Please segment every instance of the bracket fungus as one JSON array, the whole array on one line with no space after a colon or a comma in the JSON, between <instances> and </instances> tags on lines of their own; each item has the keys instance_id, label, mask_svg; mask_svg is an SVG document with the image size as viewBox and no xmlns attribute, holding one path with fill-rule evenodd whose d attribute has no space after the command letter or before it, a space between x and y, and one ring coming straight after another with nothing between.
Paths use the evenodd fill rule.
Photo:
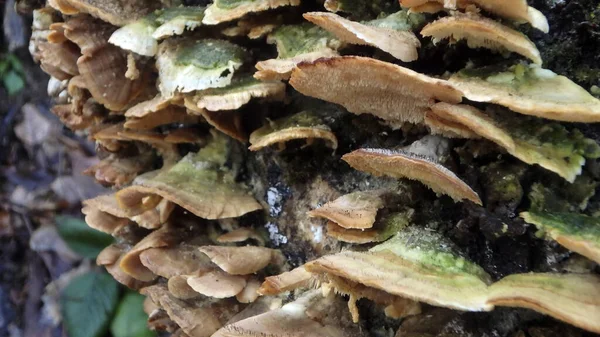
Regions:
<instances>
[{"instance_id":1,"label":"bracket fungus","mask_svg":"<svg viewBox=\"0 0 600 337\"><path fill-rule=\"evenodd\" d=\"M233 175L228 169L223 166L227 158L227 139L223 136L214 134L211 142L197 153L190 153L173 166L165 168L152 177L138 176L133 185L121 190L117 194L117 198L122 208L141 213L147 210L148 205L144 205L144 199L150 196L160 196L188 210L199 217L207 219L215 219L236 217L262 208L246 191L245 187L235 182Z\"/></svg>"},{"instance_id":2,"label":"bracket fungus","mask_svg":"<svg viewBox=\"0 0 600 337\"><path fill-rule=\"evenodd\" d=\"M304 18L313 23L336 35L341 40L353 44L374 46L405 62L410 62L414 61L418 58L418 54L417 50L420 46L420 42L410 30L412 26L408 15L405 11L395 13L383 18L362 23L350 21L338 15L332 13L314 12L304 13Z\"/></svg>"},{"instance_id":3,"label":"bracket fungus","mask_svg":"<svg viewBox=\"0 0 600 337\"><path fill-rule=\"evenodd\" d=\"M337 149L337 139L331 130L318 115L310 111L302 111L291 116L268 122L268 124L254 131L250 136L249 140L251 145L249 148L253 152L274 144L283 144L288 141L298 139L306 139L308 145L310 145L314 139L323 139L329 147L333 149Z\"/></svg>"},{"instance_id":4,"label":"bracket fungus","mask_svg":"<svg viewBox=\"0 0 600 337\"><path fill-rule=\"evenodd\" d=\"M393 64L369 58L353 56L345 56L329 59L323 59L308 63L302 63L295 68L290 79L290 84L297 90L306 95L342 105L350 112L358 114L369 113L393 123L409 122L417 123L422 121L427 110L438 100L450 103L459 103L463 96L446 81L420 74L412 70Z\"/></svg>"},{"instance_id":5,"label":"bracket fungus","mask_svg":"<svg viewBox=\"0 0 600 337\"><path fill-rule=\"evenodd\" d=\"M343 311L343 304L337 297L323 297L318 291L312 291L295 301L289 303L278 309L227 325L215 333L213 337L245 337L265 335L276 337L293 336L321 336L325 337L352 336L360 337L365 335L360 328L352 323L347 315Z\"/></svg>"},{"instance_id":6,"label":"bracket fungus","mask_svg":"<svg viewBox=\"0 0 600 337\"><path fill-rule=\"evenodd\" d=\"M229 0L215 0L207 9L202 23L209 25L214 25L238 19L248 14L269 10L284 6L296 6L300 5L300 0Z\"/></svg>"},{"instance_id":7,"label":"bracket fungus","mask_svg":"<svg viewBox=\"0 0 600 337\"><path fill-rule=\"evenodd\" d=\"M256 62L256 69L258 70L254 75L255 78L262 80L288 80L292 71L300 62L311 62L320 58L330 58L338 55L337 50L341 45L339 41L326 31L319 27L308 23L296 25L285 25L278 28L268 35L267 41L272 44L276 44L278 56L277 58Z\"/></svg>"},{"instance_id":8,"label":"bracket fungus","mask_svg":"<svg viewBox=\"0 0 600 337\"><path fill-rule=\"evenodd\" d=\"M268 100L281 101L285 98L285 84L279 81L268 81L262 82L250 76L243 77L234 77L230 85L222 88L215 88L197 91L191 100L197 107L197 109L205 109L211 111L232 110L236 110L249 102L253 98L264 98Z\"/></svg>"},{"instance_id":9,"label":"bracket fungus","mask_svg":"<svg viewBox=\"0 0 600 337\"><path fill-rule=\"evenodd\" d=\"M382 197L383 191L374 190L376 191L360 191L347 194L309 212L309 216L314 217L322 217L334 222L339 226L348 229L367 229L373 227L376 219L377 212L384 207L384 201Z\"/></svg>"},{"instance_id":10,"label":"bracket fungus","mask_svg":"<svg viewBox=\"0 0 600 337\"><path fill-rule=\"evenodd\" d=\"M394 151L382 149L370 149L359 149L345 155L341 158L354 168L378 176L388 176L396 178L406 178L420 181L437 193L445 194L449 196L457 202L465 199L481 205L481 200L475 191L452 172L432 159L422 155L405 151Z\"/></svg>"},{"instance_id":11,"label":"bracket fungus","mask_svg":"<svg viewBox=\"0 0 600 337\"><path fill-rule=\"evenodd\" d=\"M473 14L467 15L457 14L436 20L423 28L420 35L433 37L434 43L447 38L458 40L465 39L469 47L473 48L482 47L501 52L506 51L510 51L523 55L537 64L541 64L542 60L539 52L534 43L523 34L515 30L501 24L493 20L481 17Z\"/></svg>"},{"instance_id":12,"label":"bracket fungus","mask_svg":"<svg viewBox=\"0 0 600 337\"><path fill-rule=\"evenodd\" d=\"M531 211L521 213L521 217L528 223L534 224L540 231L567 248L600 263L600 220L596 217L575 213L561 213L530 210Z\"/></svg>"},{"instance_id":13,"label":"bracket fungus","mask_svg":"<svg viewBox=\"0 0 600 337\"><path fill-rule=\"evenodd\" d=\"M230 84L234 73L244 62L244 49L228 41L209 39L194 40L190 39L178 39L172 40L168 39L159 45L156 64L159 71L159 88L162 95L167 98L173 97L178 92L184 93L211 88L225 87Z\"/></svg>"},{"instance_id":14,"label":"bracket fungus","mask_svg":"<svg viewBox=\"0 0 600 337\"><path fill-rule=\"evenodd\" d=\"M391 294L438 306L471 311L488 311L494 307L486 303L487 287L491 278L479 267L456 253L453 246L444 241L443 237L436 233L409 227L388 241L374 247L367 252L354 252L348 251L322 257L306 264L304 269L315 274L337 277L369 287L381 290Z\"/></svg>"},{"instance_id":15,"label":"bracket fungus","mask_svg":"<svg viewBox=\"0 0 600 337\"><path fill-rule=\"evenodd\" d=\"M71 130L95 143L99 160L84 172L115 191L82 202L87 226L113 236L115 241L98 255L96 263L124 285L144 295L149 328L178 337L333 337L495 335L527 336L584 335L573 327L600 333L600 260L599 135L596 125L576 124L600 122L600 107L596 87L597 9L592 1L577 1L577 6L536 1L544 15L523 0L330 0L302 3L298 0L49 0L34 12L29 52L51 78L47 87L56 104L50 110ZM557 28L546 36L521 23L545 32L550 31L544 13ZM465 45L446 46L437 40L467 40ZM59 140L74 146L70 133ZM434 196L427 188L451 198Z\"/></svg>"},{"instance_id":16,"label":"bracket fungus","mask_svg":"<svg viewBox=\"0 0 600 337\"><path fill-rule=\"evenodd\" d=\"M485 11L500 17L520 23L528 22L533 27L545 33L549 32L548 22L545 16L535 8L528 5L526 0L400 0L400 4L404 7L410 8L418 12L423 12L434 13L446 9L453 10L458 8L463 9L470 10L470 6L474 6Z\"/></svg>"},{"instance_id":17,"label":"bracket fungus","mask_svg":"<svg viewBox=\"0 0 600 337\"><path fill-rule=\"evenodd\" d=\"M585 90L567 78L535 65L528 65L517 64L503 71L493 67L477 69L466 69L451 76L449 82L469 100L477 102L488 102L504 106L516 112L548 119L572 122L600 122L600 101Z\"/></svg>"},{"instance_id":18,"label":"bracket fungus","mask_svg":"<svg viewBox=\"0 0 600 337\"><path fill-rule=\"evenodd\" d=\"M557 123L545 122L538 119L519 115L497 109L489 109L487 114L473 107L465 105L454 105L443 103L439 103L432 107L431 114L442 123L442 128L449 123L454 126L460 124L459 128L464 128L469 132L490 140L502 147L509 153L528 164L537 164L556 173L568 181L573 182L580 173L587 158L596 159L600 154L600 148L593 140L586 138L577 130L568 130ZM457 133L454 128L451 132Z\"/></svg>"},{"instance_id":19,"label":"bracket fungus","mask_svg":"<svg viewBox=\"0 0 600 337\"><path fill-rule=\"evenodd\" d=\"M489 287L488 303L498 306L505 306L529 308L549 315L574 325L593 332L600 333L600 292L600 276L589 274L563 274L541 273L530 273L528 274L516 274L507 276Z\"/></svg>"}]
</instances>

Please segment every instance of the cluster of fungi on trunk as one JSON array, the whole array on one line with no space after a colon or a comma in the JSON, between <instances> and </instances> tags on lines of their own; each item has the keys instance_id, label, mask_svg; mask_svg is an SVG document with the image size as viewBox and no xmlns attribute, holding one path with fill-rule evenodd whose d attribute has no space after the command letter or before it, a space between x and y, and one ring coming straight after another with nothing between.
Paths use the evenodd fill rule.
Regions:
<instances>
[{"instance_id":1,"label":"cluster of fungi on trunk","mask_svg":"<svg viewBox=\"0 0 600 337\"><path fill-rule=\"evenodd\" d=\"M600 277L593 262L600 263L600 224L597 206L587 207L597 187L597 165L585 166L600 157L600 146L567 122L600 123L600 101L572 81L542 67L543 60L534 42L518 30L524 26L547 34L550 28L543 14L522 0L324 0L217 0L203 7L174 0L48 0L45 7L35 10L30 52L51 77L50 85L57 104L51 109L67 127L95 140L101 161L86 172L116 192L83 202L87 225L117 238L96 259L119 282L143 294L150 328L189 337L262 336L457 336L461 333L448 327L466 312L490 312L499 307L528 308L555 323L559 321L600 334ZM484 225L491 218L501 224L495 235L563 250L568 258L562 266L534 263L513 273L498 273L481 261L483 247L472 239L494 242ZM491 57L486 65L465 61L464 70L427 74L427 57L459 43ZM511 332L516 336L542 336L518 318ZM540 172L540 181L524 184L525 171ZM479 228L472 223L478 213Z\"/></svg>"}]
</instances>

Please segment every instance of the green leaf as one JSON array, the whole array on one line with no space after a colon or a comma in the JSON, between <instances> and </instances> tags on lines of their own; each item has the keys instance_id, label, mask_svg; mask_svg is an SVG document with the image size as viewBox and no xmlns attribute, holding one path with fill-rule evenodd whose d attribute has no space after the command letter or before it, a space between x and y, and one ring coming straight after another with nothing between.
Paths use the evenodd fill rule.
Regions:
<instances>
[{"instance_id":1,"label":"green leaf","mask_svg":"<svg viewBox=\"0 0 600 337\"><path fill-rule=\"evenodd\" d=\"M108 328L110 320L117 305L119 293L119 288L118 284L111 276L104 272L90 272L73 279L63 291L61 295L61 311L66 329L69 337L100 337L104 336Z\"/></svg>"},{"instance_id":2,"label":"green leaf","mask_svg":"<svg viewBox=\"0 0 600 337\"><path fill-rule=\"evenodd\" d=\"M14 70L18 73L23 75L24 71L21 61L13 54L8 54L6 57L6 58L10 64L13 70Z\"/></svg>"},{"instance_id":3,"label":"green leaf","mask_svg":"<svg viewBox=\"0 0 600 337\"><path fill-rule=\"evenodd\" d=\"M86 223L82 220L71 216L57 216L55 220L57 225L58 232L62 238L72 250L83 257L94 259L105 247L113 243L113 239L111 236L88 227Z\"/></svg>"},{"instance_id":4,"label":"green leaf","mask_svg":"<svg viewBox=\"0 0 600 337\"><path fill-rule=\"evenodd\" d=\"M152 337L157 335L147 328L147 322L148 316L143 310L143 306L144 296L129 290L122 298L115 315L110 326L110 330L113 337Z\"/></svg>"},{"instance_id":5,"label":"green leaf","mask_svg":"<svg viewBox=\"0 0 600 337\"><path fill-rule=\"evenodd\" d=\"M2 82L8 93L10 97L11 96L17 93L23 89L25 83L19 74L14 70L10 70L2 76Z\"/></svg>"}]
</instances>

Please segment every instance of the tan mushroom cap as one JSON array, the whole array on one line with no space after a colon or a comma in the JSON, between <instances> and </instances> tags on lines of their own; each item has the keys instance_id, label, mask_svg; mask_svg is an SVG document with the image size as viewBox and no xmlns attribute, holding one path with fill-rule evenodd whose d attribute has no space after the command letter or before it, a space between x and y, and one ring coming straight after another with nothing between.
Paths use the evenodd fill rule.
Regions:
<instances>
[{"instance_id":1,"label":"tan mushroom cap","mask_svg":"<svg viewBox=\"0 0 600 337\"><path fill-rule=\"evenodd\" d=\"M107 45L97 50L91 55L84 55L78 59L77 64L81 75L85 79L86 87L90 92L96 101L100 103L110 110L119 111L128 108L141 93L145 90L148 83L147 73L145 69L137 79L133 80L128 79L125 75L127 71L127 55L117 47L111 45Z\"/></svg>"},{"instance_id":2,"label":"tan mushroom cap","mask_svg":"<svg viewBox=\"0 0 600 337\"><path fill-rule=\"evenodd\" d=\"M171 319L188 335L194 337L210 337L229 320L232 316L236 314L240 307L230 300L218 300L218 301L202 299L184 301L176 298L167 290L166 285L154 285L142 289L141 293L151 298L153 302L166 311Z\"/></svg>"},{"instance_id":3,"label":"tan mushroom cap","mask_svg":"<svg viewBox=\"0 0 600 337\"><path fill-rule=\"evenodd\" d=\"M122 270L129 275L141 281L153 281L157 276L148 268L142 264L140 257L141 253L148 249L171 246L177 243L180 238L180 234L169 225L165 225L149 234L124 255L119 265Z\"/></svg>"},{"instance_id":4,"label":"tan mushroom cap","mask_svg":"<svg viewBox=\"0 0 600 337\"><path fill-rule=\"evenodd\" d=\"M153 1L149 0L129 0L125 1L115 0L56 0L55 4L60 2L60 7L72 11L76 10L83 13L87 13L117 26L121 26L138 19L144 16L157 7Z\"/></svg>"},{"instance_id":5,"label":"tan mushroom cap","mask_svg":"<svg viewBox=\"0 0 600 337\"><path fill-rule=\"evenodd\" d=\"M128 224L129 220L124 212L119 207L114 194L107 194L83 201L82 213L85 215L85 221L88 226L99 231L112 235Z\"/></svg>"},{"instance_id":6,"label":"tan mushroom cap","mask_svg":"<svg viewBox=\"0 0 600 337\"><path fill-rule=\"evenodd\" d=\"M524 80L514 79L504 81L502 77L514 76L511 72L495 74L486 78L458 73L451 76L449 81L455 88L463 93L465 98L477 102L493 103L504 106L516 112L548 119L571 122L582 122L587 123L600 122L600 101L584 89L565 77L532 65L525 69L527 76Z\"/></svg>"},{"instance_id":7,"label":"tan mushroom cap","mask_svg":"<svg viewBox=\"0 0 600 337\"><path fill-rule=\"evenodd\" d=\"M149 169L154 157L150 151L136 156L125 158L120 158L112 154L86 170L83 173L94 177L100 184L114 186L118 188L122 187L130 183L142 172Z\"/></svg>"},{"instance_id":8,"label":"tan mushroom cap","mask_svg":"<svg viewBox=\"0 0 600 337\"><path fill-rule=\"evenodd\" d=\"M542 212L531 210L528 212L524 212L519 215L527 222L534 225L546 233L546 235L554 240L564 247L582 255L600 264L600 240L599 223L596 217L572 213L558 213Z\"/></svg>"},{"instance_id":9,"label":"tan mushroom cap","mask_svg":"<svg viewBox=\"0 0 600 337\"><path fill-rule=\"evenodd\" d=\"M106 45L109 38L115 29L115 27L105 22L93 18L87 15L79 15L67 19L62 25L63 33L67 39L79 46L82 55L91 55Z\"/></svg>"},{"instance_id":10,"label":"tan mushroom cap","mask_svg":"<svg viewBox=\"0 0 600 337\"><path fill-rule=\"evenodd\" d=\"M367 45L378 48L388 53L404 62L410 62L415 61L418 57L417 47L420 47L420 43L416 36L411 32L407 31L400 31L382 27L369 26L358 22L353 22L333 13L319 12L310 12L302 14L304 18L332 33L341 40L352 44Z\"/></svg>"},{"instance_id":11,"label":"tan mushroom cap","mask_svg":"<svg viewBox=\"0 0 600 337\"><path fill-rule=\"evenodd\" d=\"M322 257L305 265L306 270L312 273L332 275L395 295L434 305L461 310L478 311L489 311L494 307L486 302L487 284L474 275L442 272L401 258L390 252L353 252L347 251L336 254Z\"/></svg>"},{"instance_id":12,"label":"tan mushroom cap","mask_svg":"<svg viewBox=\"0 0 600 337\"><path fill-rule=\"evenodd\" d=\"M104 266L106 270L115 280L131 289L137 290L149 285L149 283L135 279L123 271L120 267L120 263L126 251L124 248L114 244L112 244L101 251L96 260L97 265Z\"/></svg>"},{"instance_id":13,"label":"tan mushroom cap","mask_svg":"<svg viewBox=\"0 0 600 337\"><path fill-rule=\"evenodd\" d=\"M139 257L142 264L156 275L169 279L179 275L199 275L216 269L216 267L207 256L199 251L197 246L182 244L176 247L150 248L140 253Z\"/></svg>"},{"instance_id":14,"label":"tan mushroom cap","mask_svg":"<svg viewBox=\"0 0 600 337\"><path fill-rule=\"evenodd\" d=\"M220 243L234 243L243 242L252 239L258 242L260 246L265 246L265 240L258 232L251 228L247 228L243 227L245 228L240 228L236 229L224 234L220 235L216 240Z\"/></svg>"},{"instance_id":15,"label":"tan mushroom cap","mask_svg":"<svg viewBox=\"0 0 600 337\"><path fill-rule=\"evenodd\" d=\"M154 98L137 104L127 110L124 117L135 117L139 118L147 116L167 108L172 105L182 105L182 98L178 96L175 96L171 98L166 98L159 94L157 94Z\"/></svg>"},{"instance_id":16,"label":"tan mushroom cap","mask_svg":"<svg viewBox=\"0 0 600 337\"><path fill-rule=\"evenodd\" d=\"M246 285L242 291L236 295L236 299L241 303L253 303L258 299L259 295L258 291L262 283L256 277L252 277L246 281Z\"/></svg>"},{"instance_id":17,"label":"tan mushroom cap","mask_svg":"<svg viewBox=\"0 0 600 337\"><path fill-rule=\"evenodd\" d=\"M449 170L426 157L406 152L394 151L378 149L359 149L345 155L341 158L354 168L361 171L367 172L376 176L388 176L396 178L406 178L420 181L437 193L440 193L448 195L457 202L466 199L479 205L483 204L476 192Z\"/></svg>"},{"instance_id":18,"label":"tan mushroom cap","mask_svg":"<svg viewBox=\"0 0 600 337\"><path fill-rule=\"evenodd\" d=\"M332 221L328 221L327 226L327 235L336 239L336 240L356 244L363 244L377 241L378 231L371 229L361 230L351 229L347 229L343 227Z\"/></svg>"},{"instance_id":19,"label":"tan mushroom cap","mask_svg":"<svg viewBox=\"0 0 600 337\"><path fill-rule=\"evenodd\" d=\"M443 121L453 125L458 125L477 135L490 140L508 150L509 152L514 150L516 146L512 137L504 130L497 125L492 118L487 115L476 108L466 105L457 105L440 102L433 106L431 110L434 115Z\"/></svg>"},{"instance_id":20,"label":"tan mushroom cap","mask_svg":"<svg viewBox=\"0 0 600 337\"><path fill-rule=\"evenodd\" d=\"M591 274L573 274L532 273L528 274L516 274L508 276L490 286L488 303L493 305L528 308L551 316L568 323L589 331L600 333L600 276Z\"/></svg>"},{"instance_id":21,"label":"tan mushroom cap","mask_svg":"<svg viewBox=\"0 0 600 337\"><path fill-rule=\"evenodd\" d=\"M292 73L290 84L297 90L306 95L342 105L351 112L358 114L369 113L391 122L408 122L417 123L422 121L426 112L437 100L453 103L461 102L462 95L447 82L427 76L397 65L369 58L353 56L345 56L326 60L320 60L310 63L301 63Z\"/></svg>"},{"instance_id":22,"label":"tan mushroom cap","mask_svg":"<svg viewBox=\"0 0 600 337\"><path fill-rule=\"evenodd\" d=\"M278 258L279 252L269 248L249 246L238 247L232 246L204 246L199 248L199 251L207 255L213 262L223 270L232 275L247 275L256 273L270 264L273 260Z\"/></svg>"},{"instance_id":23,"label":"tan mushroom cap","mask_svg":"<svg viewBox=\"0 0 600 337\"><path fill-rule=\"evenodd\" d=\"M227 325L215 333L212 337L241 337L264 336L276 337L301 336L336 337L345 336L362 337L367 335L357 325L353 324L345 311L345 304L336 296L322 297L319 291L312 291L304 294L301 298L287 304L280 308Z\"/></svg>"},{"instance_id":24,"label":"tan mushroom cap","mask_svg":"<svg viewBox=\"0 0 600 337\"><path fill-rule=\"evenodd\" d=\"M145 114L143 117L128 117L123 127L136 130L150 130L159 126L177 123L184 124L195 124L199 122L199 118L197 116L189 115L185 107L169 106L168 107L154 112Z\"/></svg>"},{"instance_id":25,"label":"tan mushroom cap","mask_svg":"<svg viewBox=\"0 0 600 337\"><path fill-rule=\"evenodd\" d=\"M290 58L278 59L271 59L257 62L255 66L257 71L254 75L255 78L265 81L287 80L291 77L292 72L297 65L303 62L313 62L319 59L326 58L331 58L339 56L338 52L329 48L299 55Z\"/></svg>"},{"instance_id":26,"label":"tan mushroom cap","mask_svg":"<svg viewBox=\"0 0 600 337\"><path fill-rule=\"evenodd\" d=\"M248 14L264 11L284 6L296 6L300 5L300 0L261 0L241 2L232 8L221 8L218 0L217 0L206 9L202 23L208 25L213 25L238 19Z\"/></svg>"},{"instance_id":27,"label":"tan mushroom cap","mask_svg":"<svg viewBox=\"0 0 600 337\"><path fill-rule=\"evenodd\" d=\"M291 140L302 139L306 139L310 141L314 139L323 139L333 149L337 148L337 137L329 129L313 127L292 127L273 132L259 137L256 132L266 130L262 128L254 132L250 136L250 140L251 146L248 148L252 151L257 151L263 148L276 144L284 143Z\"/></svg>"},{"instance_id":28,"label":"tan mushroom cap","mask_svg":"<svg viewBox=\"0 0 600 337\"><path fill-rule=\"evenodd\" d=\"M77 47L68 41L63 43L57 43L41 42L38 44L40 61L40 68L52 76L60 80L65 80L80 73L77 64L77 60L81 55Z\"/></svg>"},{"instance_id":29,"label":"tan mushroom cap","mask_svg":"<svg viewBox=\"0 0 600 337\"><path fill-rule=\"evenodd\" d=\"M248 137L242 123L242 114L240 110L212 111L198 108L193 97L185 97L185 105L188 109L189 113L193 115L202 116L206 122L222 133L242 142L246 142Z\"/></svg>"},{"instance_id":30,"label":"tan mushroom cap","mask_svg":"<svg viewBox=\"0 0 600 337\"><path fill-rule=\"evenodd\" d=\"M71 5L68 0L48 0L48 6L49 6L60 12L65 15L75 15L79 13L79 10Z\"/></svg>"},{"instance_id":31,"label":"tan mushroom cap","mask_svg":"<svg viewBox=\"0 0 600 337\"><path fill-rule=\"evenodd\" d=\"M290 271L274 276L266 277L259 290L257 291L262 295L275 295L300 288L310 288L311 282L315 281L313 274L307 271L303 265Z\"/></svg>"},{"instance_id":32,"label":"tan mushroom cap","mask_svg":"<svg viewBox=\"0 0 600 337\"><path fill-rule=\"evenodd\" d=\"M283 82L277 81L268 81L266 82L259 82L247 84L243 84L238 87L233 87L229 91L227 87L220 89L209 89L196 92L194 97L194 101L199 109L205 109L211 111L232 110L236 110L249 102L253 98L267 98L271 100L280 101L284 100L286 86Z\"/></svg>"},{"instance_id":33,"label":"tan mushroom cap","mask_svg":"<svg viewBox=\"0 0 600 337\"><path fill-rule=\"evenodd\" d=\"M472 131L467 127L461 124L453 122L449 120L444 119L439 116L431 111L428 111L425 116L424 123L429 129L432 135L441 135L447 138L459 138L476 139L481 137Z\"/></svg>"},{"instance_id":34,"label":"tan mushroom cap","mask_svg":"<svg viewBox=\"0 0 600 337\"><path fill-rule=\"evenodd\" d=\"M203 295L194 290L188 283L188 278L192 276L186 275L177 275L169 278L167 283L168 291L175 297L179 299L185 300L197 298Z\"/></svg>"},{"instance_id":35,"label":"tan mushroom cap","mask_svg":"<svg viewBox=\"0 0 600 337\"><path fill-rule=\"evenodd\" d=\"M226 298L235 296L241 292L246 285L246 280L243 276L231 275L220 270L215 270L203 274L199 276L188 276L187 281L188 285L195 291L203 295L215 298Z\"/></svg>"},{"instance_id":36,"label":"tan mushroom cap","mask_svg":"<svg viewBox=\"0 0 600 337\"><path fill-rule=\"evenodd\" d=\"M378 210L384 207L384 203L381 197L382 191L376 190L374 191L360 191L344 195L320 207L309 212L309 216L314 217L320 217L325 218L335 223L339 226L348 229L365 229L373 227Z\"/></svg>"},{"instance_id":37,"label":"tan mushroom cap","mask_svg":"<svg viewBox=\"0 0 600 337\"><path fill-rule=\"evenodd\" d=\"M501 24L493 20L474 15L466 15L459 14L439 19L425 26L421 32L422 36L431 36L435 42L448 38L457 39L455 40L465 39L469 47L474 48L482 47L497 51L503 51L507 50L525 56L537 64L541 64L542 60L539 51L533 42L523 34L515 30Z\"/></svg>"},{"instance_id":38,"label":"tan mushroom cap","mask_svg":"<svg viewBox=\"0 0 600 337\"><path fill-rule=\"evenodd\" d=\"M132 216L131 220L135 221L139 226L149 229L154 229L158 228L167 222L172 212L175 208L175 204L163 198L153 209L150 209L138 215Z\"/></svg>"},{"instance_id":39,"label":"tan mushroom cap","mask_svg":"<svg viewBox=\"0 0 600 337\"><path fill-rule=\"evenodd\" d=\"M409 13L424 13L433 14L444 10L444 5L440 3L433 1L429 1L420 5L414 6L409 8Z\"/></svg>"}]
</instances>

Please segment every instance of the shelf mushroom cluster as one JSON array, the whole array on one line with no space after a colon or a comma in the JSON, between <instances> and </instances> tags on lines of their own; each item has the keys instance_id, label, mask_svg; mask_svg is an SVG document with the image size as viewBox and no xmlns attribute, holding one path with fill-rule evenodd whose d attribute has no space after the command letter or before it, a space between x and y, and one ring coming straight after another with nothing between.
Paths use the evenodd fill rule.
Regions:
<instances>
[{"instance_id":1,"label":"shelf mushroom cluster","mask_svg":"<svg viewBox=\"0 0 600 337\"><path fill-rule=\"evenodd\" d=\"M88 226L116 237L118 242L106 248L96 259L117 281L148 296L145 305L150 328L188 337L277 336L370 336L361 320L359 299L371 301L389 318L402 321L398 335L409 328L410 318L427 313L431 306L461 311L490 311L500 306L529 308L586 330L600 333L600 276L592 271L585 273L532 272L509 275L497 280L472 260L414 205L403 204L401 192L389 189L348 190L305 214L316 223L326 218L327 237L344 243L345 250L293 263L260 232L243 224L264 219L264 205L244 163L255 151L284 154L288 148L327 147L327 156L341 148L345 153L338 159L368 176L415 180L443 197L478 208L487 201L455 165L448 145L451 139L474 139L518 161L543 168L569 187L580 183L586 161L600 158L600 145L566 122L600 123L600 101L571 80L542 67L544 61L534 42L517 29L526 23L543 32L550 31L545 16L522 0L430 0L370 1L326 0L320 11L302 12L305 8L321 8L309 0L215 0L207 6L186 6L176 0L48 0L46 7L35 10L30 52L52 78L48 86L57 103L52 110L66 126L95 140L102 160L85 172L116 192L85 201L83 211ZM585 211L594 189L574 208L557 207L541 186L533 185L529 210L521 213L522 220L539 228L539 234L600 264L600 225L597 215ZM512 56L513 64L464 69L441 77L414 71L410 64L419 60L421 48L445 48L445 40ZM335 126L343 118L322 106L333 103L356 115L372 115L385 130L423 136L419 139L385 146L339 141L355 125ZM340 295L349 297L347 309Z\"/></svg>"}]
</instances>

